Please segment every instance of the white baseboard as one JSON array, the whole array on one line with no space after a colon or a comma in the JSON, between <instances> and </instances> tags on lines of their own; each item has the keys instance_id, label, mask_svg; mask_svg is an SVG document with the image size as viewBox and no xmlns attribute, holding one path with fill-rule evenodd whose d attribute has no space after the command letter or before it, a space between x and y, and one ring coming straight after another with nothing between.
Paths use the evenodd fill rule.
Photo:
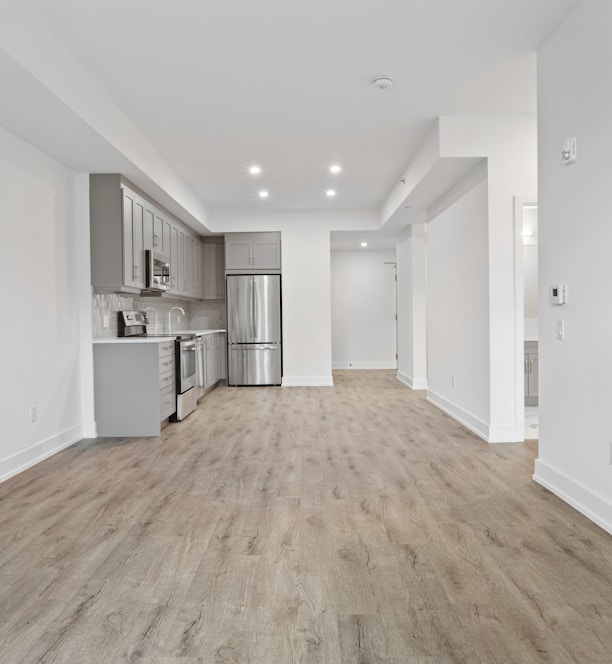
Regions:
<instances>
[{"instance_id":1,"label":"white baseboard","mask_svg":"<svg viewBox=\"0 0 612 664\"><path fill-rule=\"evenodd\" d=\"M340 362L334 362L331 368L335 369L374 370L393 370L397 368L396 362L392 360L390 361L362 361Z\"/></svg>"},{"instance_id":2,"label":"white baseboard","mask_svg":"<svg viewBox=\"0 0 612 664\"><path fill-rule=\"evenodd\" d=\"M494 444L499 443L512 443L524 441L524 430L521 429L514 425L490 425L467 411L430 390L427 393L427 400L434 405L442 410L454 419L488 443Z\"/></svg>"},{"instance_id":3,"label":"white baseboard","mask_svg":"<svg viewBox=\"0 0 612 664\"><path fill-rule=\"evenodd\" d=\"M398 370L396 378L401 382L409 387L414 390L427 390L428 386L428 381L425 379L414 379Z\"/></svg>"},{"instance_id":4,"label":"white baseboard","mask_svg":"<svg viewBox=\"0 0 612 664\"><path fill-rule=\"evenodd\" d=\"M97 426L95 421L90 422L84 422L82 432L82 437L89 439L97 437Z\"/></svg>"},{"instance_id":5,"label":"white baseboard","mask_svg":"<svg viewBox=\"0 0 612 664\"><path fill-rule=\"evenodd\" d=\"M488 443L509 443L524 442L525 438L525 433L524 426L520 427L512 425L489 425L489 430Z\"/></svg>"},{"instance_id":6,"label":"white baseboard","mask_svg":"<svg viewBox=\"0 0 612 664\"><path fill-rule=\"evenodd\" d=\"M0 483L20 473L73 444L83 438L83 425L78 425L62 432L45 440L37 442L30 447L0 461Z\"/></svg>"},{"instance_id":7,"label":"white baseboard","mask_svg":"<svg viewBox=\"0 0 612 664\"><path fill-rule=\"evenodd\" d=\"M282 387L317 387L321 386L326 387L333 387L333 377L331 376L299 376L287 377L283 376L282 381Z\"/></svg>"},{"instance_id":8,"label":"white baseboard","mask_svg":"<svg viewBox=\"0 0 612 664\"><path fill-rule=\"evenodd\" d=\"M612 535L612 502L593 492L587 487L569 477L540 459L536 459L533 477L534 481L543 486L592 521Z\"/></svg>"},{"instance_id":9,"label":"white baseboard","mask_svg":"<svg viewBox=\"0 0 612 664\"><path fill-rule=\"evenodd\" d=\"M427 400L487 442L489 442L489 426L484 422L475 416L441 396L430 390L427 391Z\"/></svg>"}]
</instances>

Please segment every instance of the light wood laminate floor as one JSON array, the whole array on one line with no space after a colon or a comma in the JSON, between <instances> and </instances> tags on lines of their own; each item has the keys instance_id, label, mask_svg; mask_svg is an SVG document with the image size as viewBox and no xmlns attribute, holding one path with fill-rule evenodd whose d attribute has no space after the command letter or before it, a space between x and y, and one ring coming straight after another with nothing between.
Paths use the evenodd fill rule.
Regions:
<instances>
[{"instance_id":1,"label":"light wood laminate floor","mask_svg":"<svg viewBox=\"0 0 612 664\"><path fill-rule=\"evenodd\" d=\"M335 372L335 388L217 388L185 422L167 427L161 438L84 440L0 486L0 659L1 663L292 664L447 664L609 663L612 659L612 538L531 480L536 443L487 445L384 371Z\"/></svg>"}]
</instances>

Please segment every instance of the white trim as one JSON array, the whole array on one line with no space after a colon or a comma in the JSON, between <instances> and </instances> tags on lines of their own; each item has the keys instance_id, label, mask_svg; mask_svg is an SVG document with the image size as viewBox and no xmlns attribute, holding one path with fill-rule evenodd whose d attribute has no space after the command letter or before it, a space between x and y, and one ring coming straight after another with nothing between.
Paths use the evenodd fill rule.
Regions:
<instances>
[{"instance_id":1,"label":"white trim","mask_svg":"<svg viewBox=\"0 0 612 664\"><path fill-rule=\"evenodd\" d=\"M533 480L550 491L592 521L612 535L612 504L602 496L594 493L587 487L571 478L539 459L536 459Z\"/></svg>"},{"instance_id":2,"label":"white trim","mask_svg":"<svg viewBox=\"0 0 612 664\"><path fill-rule=\"evenodd\" d=\"M0 483L22 472L77 442L83 438L83 425L78 425L42 441L36 443L30 447L0 461Z\"/></svg>"},{"instance_id":3,"label":"white trim","mask_svg":"<svg viewBox=\"0 0 612 664\"><path fill-rule=\"evenodd\" d=\"M366 370L368 369L375 370L393 370L397 369L397 364L395 360L391 360L387 361L363 361L341 362L334 362L331 368L336 369Z\"/></svg>"},{"instance_id":4,"label":"white trim","mask_svg":"<svg viewBox=\"0 0 612 664\"><path fill-rule=\"evenodd\" d=\"M486 442L491 444L502 443L515 443L524 441L524 431L513 425L492 426L441 396L433 392L428 390L427 395L427 400L484 440Z\"/></svg>"},{"instance_id":5,"label":"white trim","mask_svg":"<svg viewBox=\"0 0 612 664\"><path fill-rule=\"evenodd\" d=\"M297 376L293 377L282 377L282 387L317 387L321 386L326 387L333 387L334 385L332 376Z\"/></svg>"},{"instance_id":6,"label":"white trim","mask_svg":"<svg viewBox=\"0 0 612 664\"><path fill-rule=\"evenodd\" d=\"M90 422L84 422L82 432L82 437L89 439L98 437L97 430L97 425L95 421Z\"/></svg>"},{"instance_id":7,"label":"white trim","mask_svg":"<svg viewBox=\"0 0 612 664\"><path fill-rule=\"evenodd\" d=\"M416 380L400 371L398 371L396 376L398 380L413 390L417 391L420 390L428 390L428 381L425 379Z\"/></svg>"},{"instance_id":8,"label":"white trim","mask_svg":"<svg viewBox=\"0 0 612 664\"><path fill-rule=\"evenodd\" d=\"M428 390L426 400L431 403L460 423L487 442L489 442L489 425L463 409L430 390Z\"/></svg>"},{"instance_id":9,"label":"white trim","mask_svg":"<svg viewBox=\"0 0 612 664\"><path fill-rule=\"evenodd\" d=\"M524 442L525 438L524 424L521 426L513 425L501 425L489 426L489 431L488 442L492 444L501 443L520 443Z\"/></svg>"}]
</instances>

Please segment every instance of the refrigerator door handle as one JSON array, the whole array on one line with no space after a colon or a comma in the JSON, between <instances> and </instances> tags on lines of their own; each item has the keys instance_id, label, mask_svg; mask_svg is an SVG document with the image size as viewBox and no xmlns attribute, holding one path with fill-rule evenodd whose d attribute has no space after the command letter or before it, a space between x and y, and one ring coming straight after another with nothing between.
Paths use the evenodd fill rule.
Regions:
<instances>
[{"instance_id":1,"label":"refrigerator door handle","mask_svg":"<svg viewBox=\"0 0 612 664\"><path fill-rule=\"evenodd\" d=\"M252 314L252 325L251 340L254 341L256 337L255 334L257 318L256 306L255 287L255 281L253 277L251 277L251 284L252 306L251 310Z\"/></svg>"}]
</instances>

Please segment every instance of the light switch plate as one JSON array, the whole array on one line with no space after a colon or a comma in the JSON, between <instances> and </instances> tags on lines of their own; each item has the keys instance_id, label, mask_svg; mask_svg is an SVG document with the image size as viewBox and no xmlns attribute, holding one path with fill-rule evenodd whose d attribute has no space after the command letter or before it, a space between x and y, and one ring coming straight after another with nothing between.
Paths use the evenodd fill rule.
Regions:
<instances>
[{"instance_id":1,"label":"light switch plate","mask_svg":"<svg viewBox=\"0 0 612 664\"><path fill-rule=\"evenodd\" d=\"M573 137L565 140L563 144L562 157L562 162L565 166L575 162L577 158L577 142L575 137Z\"/></svg>"},{"instance_id":2,"label":"light switch plate","mask_svg":"<svg viewBox=\"0 0 612 664\"><path fill-rule=\"evenodd\" d=\"M565 331L564 320L558 320L557 323L557 339L560 340L564 340L565 338Z\"/></svg>"}]
</instances>

